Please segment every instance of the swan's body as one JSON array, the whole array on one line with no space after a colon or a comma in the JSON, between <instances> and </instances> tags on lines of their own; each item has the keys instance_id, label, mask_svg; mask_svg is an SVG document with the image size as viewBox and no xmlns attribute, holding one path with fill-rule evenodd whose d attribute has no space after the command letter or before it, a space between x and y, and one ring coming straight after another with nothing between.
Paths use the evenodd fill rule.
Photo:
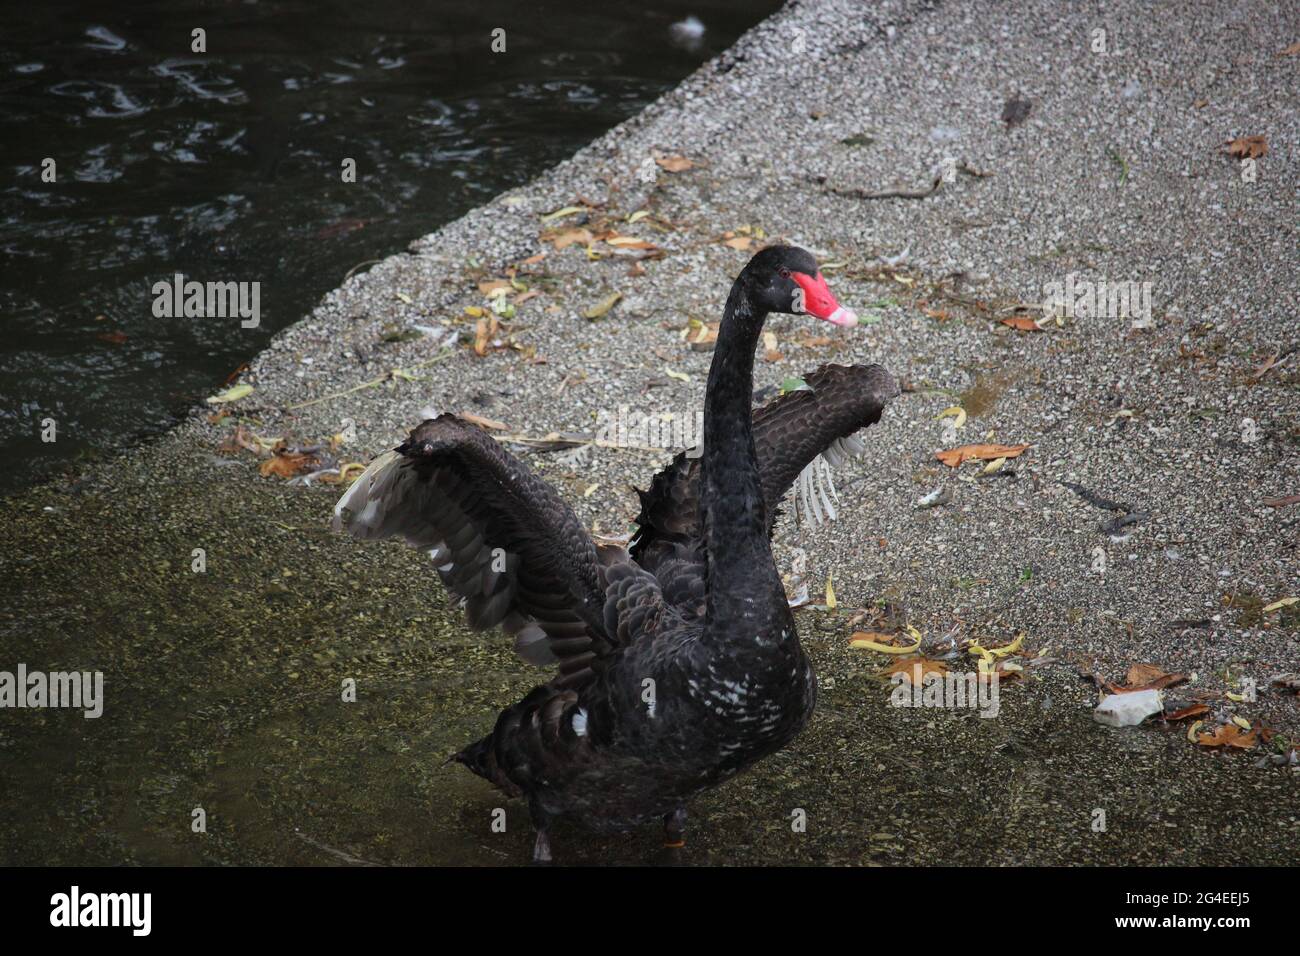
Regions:
<instances>
[{"instance_id":1,"label":"swan's body","mask_svg":"<svg viewBox=\"0 0 1300 956\"><path fill-rule=\"evenodd\" d=\"M597 830L622 829L663 818L678 839L688 800L785 745L799 733L813 710L816 684L795 628L768 542L777 504L805 466L830 446L879 419L884 404L898 393L893 379L880 366L827 366L808 376L809 390L789 393L751 416L753 353L768 311L806 311L846 325L853 317L835 303L807 252L777 246L756 255L732 287L707 387L703 458L678 457L643 494L639 529L628 549L596 546L571 509L547 485L479 428L448 414L422 423L398 449L376 460L338 504L336 524L363 538L398 535L431 552L445 585L464 600L469 623L478 629L501 625L528 661L558 664L558 674L501 714L492 733L458 753L455 758L512 795L526 797L538 834L537 859L549 859L548 823L561 816Z\"/></svg>"}]
</instances>

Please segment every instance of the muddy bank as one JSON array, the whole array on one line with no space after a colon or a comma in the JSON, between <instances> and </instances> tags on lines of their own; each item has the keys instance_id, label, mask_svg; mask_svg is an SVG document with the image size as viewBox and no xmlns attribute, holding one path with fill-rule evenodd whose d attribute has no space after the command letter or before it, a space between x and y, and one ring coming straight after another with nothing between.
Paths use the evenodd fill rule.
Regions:
<instances>
[{"instance_id":1,"label":"muddy bank","mask_svg":"<svg viewBox=\"0 0 1300 956\"><path fill-rule=\"evenodd\" d=\"M927 637L953 632L997 647L1023 633L1034 667L1004 688L1000 714L894 708L873 676L886 659L848 648L849 613L801 612L800 624L823 687L815 721L792 748L696 804L689 848L694 862L1285 863L1300 831L1296 770L1256 764L1300 735L1300 703L1270 682L1300 661L1295 611L1263 609L1295 592L1300 508L1277 503L1300 490L1300 383L1293 363L1298 119L1288 105L1298 59L1274 56L1279 37L1300 35L1295 10L1262 10L1246 19L1226 4L1152 17L1148 4L1109 10L1106 26L1143 57L1090 57L1090 15L1048 1L1016 9L803 3L766 22L656 106L526 188L496 200L345 284L255 361L224 417L206 408L165 440L81 476L4 501L2 662L105 672L106 714L93 722L63 710L0 713L0 857L6 861L517 863L528 855L524 814L445 759L539 678L498 643L465 632L423 559L397 546L357 546L324 530L338 487L259 476L271 441L316 448L342 466L391 446L427 407L478 414L525 438L585 429L621 405L660 415L699 409L710 355L683 340L718 316L731 278L762 239L781 235L816 249L840 298L873 321L850 334L777 319L755 379L763 389L824 362L880 361L911 386L868 437L868 455L838 476L840 520L820 529L784 517L776 535L781 568L803 547L815 596L831 573L842 609L889 606ZM1185 723L1116 731L1091 720L1096 691L1080 670L1117 682L1138 662L1188 675L1179 692L1206 702L1208 727L1240 718L1270 740L1240 751L1190 742ZM629 485L644 487L669 451L594 446L580 461L524 442L515 446L597 531L623 533L636 512ZM1069 275L1151 284L1151 323L1095 312L1019 331L1004 323ZM654 832L607 840L559 832L561 860L641 862L659 851ZM945 446L990 441L1031 447L993 472L936 461ZM1221 140L1256 131L1269 137L1258 179L1247 185ZM919 191L948 156L969 168L921 199L863 198L876 190ZM512 313L480 330L504 281ZM1027 116L1003 114L1012 92L1031 103ZM492 809L506 806L507 833L490 832ZM961 429L939 415L955 403L967 413ZM207 834L191 833L191 811L207 810ZM791 832L792 810L807 810L807 832ZM193 549L205 549L207 571L191 571ZM355 704L340 699L347 678L358 682Z\"/></svg>"},{"instance_id":2,"label":"muddy bank","mask_svg":"<svg viewBox=\"0 0 1300 956\"><path fill-rule=\"evenodd\" d=\"M95 721L67 711L10 712L2 744L6 811L0 833L5 862L514 864L526 859L531 841L522 807L499 798L483 782L442 759L490 725L500 704L527 691L535 674L499 644L471 637L429 582L421 559L398 546L359 550L321 531L332 492L294 490L255 479L248 469L211 471L167 450L110 469L103 487L48 492L9 508L3 653L54 669L102 668L106 675L106 712ZM814 722L794 747L695 806L687 860L702 863L749 863L1288 862L1295 817L1293 782L1254 770L1246 760L1209 759L1188 747L1180 730L1113 733L1087 718L1092 694L1069 667L1047 668L1031 687L1004 687L998 719L981 719L975 711L895 710L862 656L845 650L843 617L805 612L800 629L821 677L822 699ZM567 861L640 863L659 859L658 834L645 832L610 838L564 833L558 847ZM203 546L210 556L206 573L190 571L192 548ZM507 809L506 833L491 832L492 811ZM207 833L190 830L195 806L207 813ZM807 811L807 832L792 833L791 812ZM342 702L343 679L356 679L357 702ZM1090 829L1097 807L1107 811L1107 833Z\"/></svg>"}]
</instances>

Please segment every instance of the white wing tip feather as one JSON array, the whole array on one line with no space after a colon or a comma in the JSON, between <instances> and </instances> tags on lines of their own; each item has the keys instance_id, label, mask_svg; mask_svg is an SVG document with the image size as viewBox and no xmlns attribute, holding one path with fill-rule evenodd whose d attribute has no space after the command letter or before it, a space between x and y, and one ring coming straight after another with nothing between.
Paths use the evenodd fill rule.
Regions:
<instances>
[{"instance_id":1,"label":"white wing tip feather","mask_svg":"<svg viewBox=\"0 0 1300 956\"><path fill-rule=\"evenodd\" d=\"M850 458L858 458L865 450L865 444L856 433L835 440L801 472L797 481L797 504L803 519L817 525L837 519L837 513L833 502L839 502L839 498L833 483L833 471Z\"/></svg>"}]
</instances>

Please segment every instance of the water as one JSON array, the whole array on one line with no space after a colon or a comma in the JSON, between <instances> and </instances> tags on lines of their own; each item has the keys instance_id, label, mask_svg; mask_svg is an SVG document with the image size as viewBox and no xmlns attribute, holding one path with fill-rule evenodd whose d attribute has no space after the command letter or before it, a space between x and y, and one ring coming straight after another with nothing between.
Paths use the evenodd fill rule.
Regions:
<instances>
[{"instance_id":1,"label":"water","mask_svg":"<svg viewBox=\"0 0 1300 956\"><path fill-rule=\"evenodd\" d=\"M672 0L651 6L633 2L482 3L317 0L285 3L136 3L126 14L101 3L7 5L0 21L6 43L0 51L0 329L0 490L8 492L159 432L216 389L281 328L299 318L356 265L402 250L408 242L541 171L640 109L780 4L774 0ZM261 282L260 326L244 330L237 322L154 318L152 285L179 272L200 281ZM691 44L669 29L692 15L707 26L703 38ZM357 160L357 183L342 183L340 163L346 156ZM193 29L205 29L207 53L191 52ZM491 52L492 30L505 29L506 52ZM54 159L55 183L40 180L46 157ZM45 420L55 421L55 442L41 440Z\"/></svg>"}]
</instances>

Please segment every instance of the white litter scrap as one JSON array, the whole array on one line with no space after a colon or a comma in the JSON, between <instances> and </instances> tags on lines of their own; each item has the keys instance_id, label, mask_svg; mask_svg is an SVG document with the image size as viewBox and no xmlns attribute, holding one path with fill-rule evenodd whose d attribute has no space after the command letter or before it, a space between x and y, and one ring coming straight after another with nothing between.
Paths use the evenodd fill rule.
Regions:
<instances>
[{"instance_id":1,"label":"white litter scrap","mask_svg":"<svg viewBox=\"0 0 1300 956\"><path fill-rule=\"evenodd\" d=\"M1160 690L1152 689L1137 692L1107 695L1093 712L1094 719L1100 723L1114 727L1123 727L1139 725L1147 716L1163 711L1163 696Z\"/></svg>"}]
</instances>

